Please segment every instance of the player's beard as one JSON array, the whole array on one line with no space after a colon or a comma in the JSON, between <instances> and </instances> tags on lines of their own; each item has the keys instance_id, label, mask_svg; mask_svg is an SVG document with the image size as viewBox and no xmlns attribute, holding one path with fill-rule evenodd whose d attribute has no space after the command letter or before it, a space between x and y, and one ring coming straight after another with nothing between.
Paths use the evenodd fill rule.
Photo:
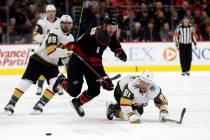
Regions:
<instances>
[{"instance_id":1,"label":"player's beard","mask_svg":"<svg viewBox=\"0 0 210 140\"><path fill-rule=\"evenodd\" d=\"M69 33L70 31L71 30L67 27L64 27L63 29L62 27L62 31L65 33Z\"/></svg>"}]
</instances>

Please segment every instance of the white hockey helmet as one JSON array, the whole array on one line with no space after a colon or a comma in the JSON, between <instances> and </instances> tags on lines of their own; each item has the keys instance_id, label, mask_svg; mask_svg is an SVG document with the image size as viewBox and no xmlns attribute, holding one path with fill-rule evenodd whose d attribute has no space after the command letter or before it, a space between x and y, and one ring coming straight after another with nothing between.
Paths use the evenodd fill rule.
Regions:
<instances>
[{"instance_id":1,"label":"white hockey helmet","mask_svg":"<svg viewBox=\"0 0 210 140\"><path fill-rule=\"evenodd\" d=\"M150 84L153 83L154 79L154 73L152 72L144 71L140 77L140 81L141 80L145 82Z\"/></svg>"},{"instance_id":2,"label":"white hockey helmet","mask_svg":"<svg viewBox=\"0 0 210 140\"><path fill-rule=\"evenodd\" d=\"M56 11L56 7L52 4L48 4L50 5L47 5L46 9L46 13L48 11Z\"/></svg>"},{"instance_id":3,"label":"white hockey helmet","mask_svg":"<svg viewBox=\"0 0 210 140\"><path fill-rule=\"evenodd\" d=\"M60 19L61 22L68 22L73 23L73 20L70 15L62 15Z\"/></svg>"}]
</instances>

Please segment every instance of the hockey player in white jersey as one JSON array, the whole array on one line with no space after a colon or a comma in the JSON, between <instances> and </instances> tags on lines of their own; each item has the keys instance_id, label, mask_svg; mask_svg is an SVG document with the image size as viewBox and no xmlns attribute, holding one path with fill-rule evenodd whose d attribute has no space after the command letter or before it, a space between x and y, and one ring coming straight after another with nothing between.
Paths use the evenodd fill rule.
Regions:
<instances>
[{"instance_id":1,"label":"hockey player in white jersey","mask_svg":"<svg viewBox=\"0 0 210 140\"><path fill-rule=\"evenodd\" d=\"M40 43L40 45L45 38L51 29L56 29L60 28L60 18L56 17L56 7L54 5L50 4L51 5L47 5L46 9L47 17L43 18L45 19L39 19L37 22L37 26L36 24L35 31L33 33L33 38L36 43Z\"/></svg>"},{"instance_id":2,"label":"hockey player in white jersey","mask_svg":"<svg viewBox=\"0 0 210 140\"><path fill-rule=\"evenodd\" d=\"M41 105L35 108L34 109L34 110L39 109L39 111L43 111L42 110L41 106L44 106L55 94L52 89L52 88L57 77L59 73L58 66L59 63L67 64L68 60L71 55L72 52L65 48L65 45L70 42L74 42L74 39L70 32L72 25L72 18L68 15L63 15L61 18L61 27L58 29L52 29L47 36L40 46L30 58L26 70L23 75L21 80L17 87L15 88L11 98L10 97L9 103L5 106L4 111L8 114L13 114L14 112L14 108L16 104L19 100L20 98L31 85L36 83L40 75L44 75L48 83L48 87L45 90L40 100L41 101Z\"/></svg>"},{"instance_id":3,"label":"hockey player in white jersey","mask_svg":"<svg viewBox=\"0 0 210 140\"><path fill-rule=\"evenodd\" d=\"M145 107L146 107L150 100L154 101L156 107L158 107L160 111L159 115L160 121L166 121L168 118L168 102L164 95L163 96L162 91L160 87L155 84L154 85L153 79L154 77L152 72L145 71L141 76L127 76L123 78L118 82L114 92L114 97L117 102L116 104L110 103L112 104L107 105L107 117L110 121L111 120L115 117L120 119L127 120L131 123L140 123L141 121L141 115L143 114L144 108Z\"/></svg>"},{"instance_id":4,"label":"hockey player in white jersey","mask_svg":"<svg viewBox=\"0 0 210 140\"><path fill-rule=\"evenodd\" d=\"M56 17L56 7L52 4L48 4L46 8L47 17L46 17L43 19L39 19L35 28L35 31L33 33L33 38L35 42L41 44L51 29L56 29L60 28L60 18ZM45 80L44 76L40 76L37 82L37 90L36 95L41 95L41 94L43 90L43 85ZM60 90L59 94L62 94L62 90Z\"/></svg>"}]
</instances>

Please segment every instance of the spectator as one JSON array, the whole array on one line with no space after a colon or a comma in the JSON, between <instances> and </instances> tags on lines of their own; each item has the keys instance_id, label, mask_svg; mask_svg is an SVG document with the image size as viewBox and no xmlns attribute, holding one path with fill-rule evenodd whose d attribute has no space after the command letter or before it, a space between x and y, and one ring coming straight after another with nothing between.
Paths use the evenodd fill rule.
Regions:
<instances>
[{"instance_id":1,"label":"spectator","mask_svg":"<svg viewBox=\"0 0 210 140\"><path fill-rule=\"evenodd\" d=\"M160 33L160 37L162 41L172 41L173 37L173 35L171 34L173 34L171 30L170 29L169 23L167 22L165 22L162 29L161 29Z\"/></svg>"},{"instance_id":2,"label":"spectator","mask_svg":"<svg viewBox=\"0 0 210 140\"><path fill-rule=\"evenodd\" d=\"M147 5L145 3L141 3L140 7L140 11L138 12L137 13L137 14L134 20L140 22L142 24L143 28L144 28L148 27L146 26L149 20L149 15L148 10L149 12Z\"/></svg>"},{"instance_id":3,"label":"spectator","mask_svg":"<svg viewBox=\"0 0 210 140\"><path fill-rule=\"evenodd\" d=\"M157 31L154 27L154 23L150 21L148 24L148 27L146 31L145 32L145 36L144 34L145 41L160 41L160 36L158 30Z\"/></svg>"},{"instance_id":4,"label":"spectator","mask_svg":"<svg viewBox=\"0 0 210 140\"><path fill-rule=\"evenodd\" d=\"M124 38L122 31L119 27L116 33L116 37L119 42L124 42L125 41Z\"/></svg>"},{"instance_id":5,"label":"spectator","mask_svg":"<svg viewBox=\"0 0 210 140\"><path fill-rule=\"evenodd\" d=\"M205 29L205 31L203 35L203 40L206 41L210 40L210 25L208 25Z\"/></svg>"},{"instance_id":6,"label":"spectator","mask_svg":"<svg viewBox=\"0 0 210 140\"><path fill-rule=\"evenodd\" d=\"M140 22L135 22L134 24L134 28L132 32L132 41L136 42L141 41L144 39L144 34L143 36L144 32L141 26Z\"/></svg>"},{"instance_id":7,"label":"spectator","mask_svg":"<svg viewBox=\"0 0 210 140\"><path fill-rule=\"evenodd\" d=\"M207 36L208 27L210 24L210 18L208 17L206 18L201 22L200 27L201 37L202 35L203 40L205 40L209 37L205 37Z\"/></svg>"},{"instance_id":8,"label":"spectator","mask_svg":"<svg viewBox=\"0 0 210 140\"><path fill-rule=\"evenodd\" d=\"M9 22L9 40L11 43L15 43L17 40L18 36L16 28L16 19L15 18L11 18Z\"/></svg>"},{"instance_id":9,"label":"spectator","mask_svg":"<svg viewBox=\"0 0 210 140\"><path fill-rule=\"evenodd\" d=\"M178 11L179 17L183 17L181 16L186 15L186 11L190 8L190 4L186 1L183 1L181 7Z\"/></svg>"}]
</instances>

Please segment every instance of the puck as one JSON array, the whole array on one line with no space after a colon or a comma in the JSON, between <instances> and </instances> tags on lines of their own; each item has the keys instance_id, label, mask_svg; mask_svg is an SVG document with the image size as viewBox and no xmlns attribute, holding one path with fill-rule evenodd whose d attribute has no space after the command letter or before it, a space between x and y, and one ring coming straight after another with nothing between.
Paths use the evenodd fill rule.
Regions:
<instances>
[{"instance_id":1,"label":"puck","mask_svg":"<svg viewBox=\"0 0 210 140\"><path fill-rule=\"evenodd\" d=\"M46 136L51 136L53 134L51 133L46 133Z\"/></svg>"}]
</instances>

